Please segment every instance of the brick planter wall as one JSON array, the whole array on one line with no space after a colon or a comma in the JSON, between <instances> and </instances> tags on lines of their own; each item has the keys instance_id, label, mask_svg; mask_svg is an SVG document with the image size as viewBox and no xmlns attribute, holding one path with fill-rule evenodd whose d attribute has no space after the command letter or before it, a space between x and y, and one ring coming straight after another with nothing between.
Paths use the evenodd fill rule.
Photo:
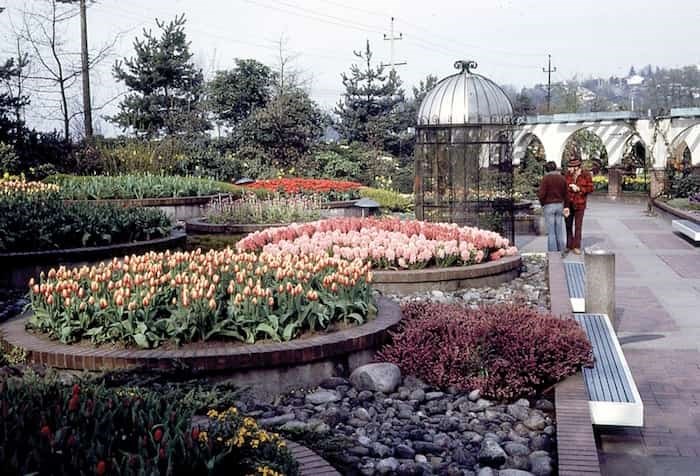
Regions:
<instances>
[{"instance_id":1,"label":"brick planter wall","mask_svg":"<svg viewBox=\"0 0 700 476\"><path fill-rule=\"evenodd\" d=\"M44 364L56 368L94 371L125 368L171 369L186 366L197 372L220 374L235 379L238 384L251 386L260 394L283 393L294 388L316 386L325 378L335 375L339 366L347 372L372 360L376 349L385 342L389 332L401 319L401 311L398 304L386 298L378 298L378 316L363 325L325 334L278 343L265 343L249 345L220 342L188 344L174 350L154 349L117 349L104 346L98 348L87 345L70 345L50 340L42 335L30 333L25 330L26 315L0 324L0 345L8 351L17 346L26 352L28 362Z\"/></svg>"},{"instance_id":2,"label":"brick planter wall","mask_svg":"<svg viewBox=\"0 0 700 476\"><path fill-rule=\"evenodd\" d=\"M111 204L126 207L156 207L160 209L174 222L201 216L207 204L214 199L220 196L226 196L229 194L223 193L216 195L201 196L179 197L149 198L139 199L107 199L85 200L64 200L63 203L82 203Z\"/></svg>"},{"instance_id":3,"label":"brick planter wall","mask_svg":"<svg viewBox=\"0 0 700 476\"><path fill-rule=\"evenodd\" d=\"M482 263L476 265L412 270L386 271L381 270L373 271L373 287L385 294L396 294L400 295L418 292L428 292L433 290L452 291L472 287L494 286L512 280L520 274L521 257L517 255L503 258L497 261Z\"/></svg>"},{"instance_id":4,"label":"brick planter wall","mask_svg":"<svg viewBox=\"0 0 700 476\"><path fill-rule=\"evenodd\" d=\"M555 405L557 432L558 476L591 475L600 475L600 469L597 451L590 415L588 399L581 371L558 384L555 388ZM551 304L550 309L552 313L563 319L573 319L573 314L568 293L563 262L558 252L549 252L548 257L548 276Z\"/></svg>"},{"instance_id":5,"label":"brick planter wall","mask_svg":"<svg viewBox=\"0 0 700 476\"><path fill-rule=\"evenodd\" d=\"M204 217L187 220L186 225L187 234L225 234L229 235L246 234L264 230L270 228L274 228L286 226L289 224L240 224L236 223L218 224L209 223Z\"/></svg>"}]
</instances>

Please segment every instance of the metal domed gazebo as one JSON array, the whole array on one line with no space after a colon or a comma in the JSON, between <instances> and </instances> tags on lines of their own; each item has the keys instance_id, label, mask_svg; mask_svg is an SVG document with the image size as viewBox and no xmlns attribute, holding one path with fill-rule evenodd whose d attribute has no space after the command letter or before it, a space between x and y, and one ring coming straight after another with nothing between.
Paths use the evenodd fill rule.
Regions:
<instances>
[{"instance_id":1,"label":"metal domed gazebo","mask_svg":"<svg viewBox=\"0 0 700 476\"><path fill-rule=\"evenodd\" d=\"M448 222L479 227L496 231L513 241L514 237L514 215L512 149L514 118L512 104L503 90L490 79L470 71L478 65L472 61L457 61L454 66L461 71L443 79L427 94L418 111L415 156L416 177L415 188L417 218L422 220Z\"/></svg>"}]
</instances>

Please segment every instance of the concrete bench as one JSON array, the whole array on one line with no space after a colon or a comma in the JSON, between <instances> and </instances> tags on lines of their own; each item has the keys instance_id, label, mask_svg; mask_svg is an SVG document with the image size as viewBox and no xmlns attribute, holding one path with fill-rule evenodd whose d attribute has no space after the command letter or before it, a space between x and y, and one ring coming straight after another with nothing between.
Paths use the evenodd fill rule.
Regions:
<instances>
[{"instance_id":1,"label":"concrete bench","mask_svg":"<svg viewBox=\"0 0 700 476\"><path fill-rule=\"evenodd\" d=\"M586 288L585 279L585 267L583 263L579 262L569 262L565 261L564 263L567 287L573 311L576 312L585 312L585 292Z\"/></svg>"},{"instance_id":2,"label":"concrete bench","mask_svg":"<svg viewBox=\"0 0 700 476\"><path fill-rule=\"evenodd\" d=\"M605 425L643 427L643 404L635 383L613 328L606 314L587 314L573 314L575 318L585 331L592 346L595 362L593 368L583 368L584 382L588 395L591 420L594 425Z\"/></svg>"},{"instance_id":3,"label":"concrete bench","mask_svg":"<svg viewBox=\"0 0 700 476\"><path fill-rule=\"evenodd\" d=\"M672 229L687 236L696 242L700 240L700 225L691 221L687 220L672 220Z\"/></svg>"}]
</instances>

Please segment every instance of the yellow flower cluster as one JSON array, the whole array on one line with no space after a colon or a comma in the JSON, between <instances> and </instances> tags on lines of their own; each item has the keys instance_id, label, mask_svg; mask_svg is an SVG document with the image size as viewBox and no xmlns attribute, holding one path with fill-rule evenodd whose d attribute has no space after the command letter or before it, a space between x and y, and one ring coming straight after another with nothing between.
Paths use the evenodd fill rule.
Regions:
<instances>
[{"instance_id":1,"label":"yellow flower cluster","mask_svg":"<svg viewBox=\"0 0 700 476\"><path fill-rule=\"evenodd\" d=\"M261 444L268 443L274 443L278 448L282 448L286 446L284 442L278 435L259 428L255 420L250 417L244 417L239 428L235 435L225 441L225 445L230 447L234 446L239 448L247 445L256 450ZM207 417L222 423L231 422L238 417L238 410L233 406L222 412L212 409L208 411ZM207 438L206 432L201 432L198 439L203 442L207 442ZM223 441L220 437L216 441Z\"/></svg>"},{"instance_id":2,"label":"yellow flower cluster","mask_svg":"<svg viewBox=\"0 0 700 476\"><path fill-rule=\"evenodd\" d=\"M272 469L267 466L263 466L261 467L257 467L256 469L256 473L254 474L261 476L284 476L283 474Z\"/></svg>"},{"instance_id":3,"label":"yellow flower cluster","mask_svg":"<svg viewBox=\"0 0 700 476\"><path fill-rule=\"evenodd\" d=\"M6 196L22 194L30 195L34 194L50 192L57 192L60 188L54 184L47 184L42 182L26 181L23 177L15 178L9 176L0 177L0 196Z\"/></svg>"}]
</instances>

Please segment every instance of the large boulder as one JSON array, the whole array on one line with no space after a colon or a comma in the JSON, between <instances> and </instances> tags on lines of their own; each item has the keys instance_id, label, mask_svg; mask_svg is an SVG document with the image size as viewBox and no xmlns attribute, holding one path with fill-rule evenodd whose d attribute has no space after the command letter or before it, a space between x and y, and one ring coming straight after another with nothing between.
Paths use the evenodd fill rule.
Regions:
<instances>
[{"instance_id":1,"label":"large boulder","mask_svg":"<svg viewBox=\"0 0 700 476\"><path fill-rule=\"evenodd\" d=\"M359 390L363 390L387 393L393 393L401 381L401 374L400 370L396 365L389 363L373 363L359 367L353 371L350 377L351 383Z\"/></svg>"}]
</instances>

